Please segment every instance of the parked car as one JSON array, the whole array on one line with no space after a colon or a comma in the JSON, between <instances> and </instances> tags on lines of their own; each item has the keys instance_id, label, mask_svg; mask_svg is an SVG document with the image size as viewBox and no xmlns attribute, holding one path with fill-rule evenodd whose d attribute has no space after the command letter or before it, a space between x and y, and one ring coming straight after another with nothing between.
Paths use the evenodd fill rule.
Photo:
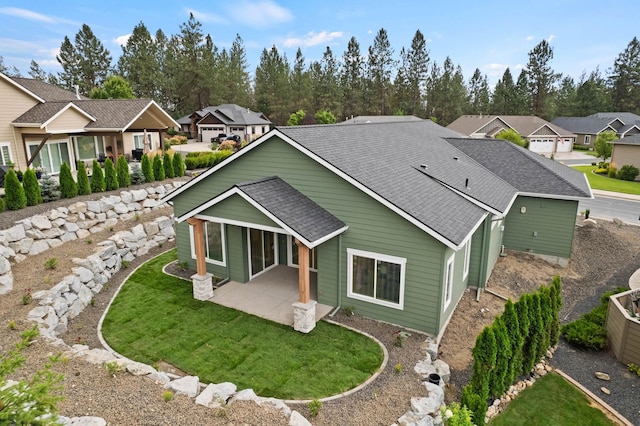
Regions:
<instances>
[{"instance_id":1,"label":"parked car","mask_svg":"<svg viewBox=\"0 0 640 426\"><path fill-rule=\"evenodd\" d=\"M236 142L241 142L241 137L238 135L234 134L230 134L220 133L217 137L213 138L212 138L211 142L214 143L220 143L226 140L232 140Z\"/></svg>"}]
</instances>

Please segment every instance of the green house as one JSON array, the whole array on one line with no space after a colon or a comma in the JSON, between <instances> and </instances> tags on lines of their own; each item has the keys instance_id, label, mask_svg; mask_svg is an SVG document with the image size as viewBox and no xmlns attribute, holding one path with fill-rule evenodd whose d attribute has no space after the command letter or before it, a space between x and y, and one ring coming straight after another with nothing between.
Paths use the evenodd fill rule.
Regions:
<instances>
[{"instance_id":1,"label":"green house","mask_svg":"<svg viewBox=\"0 0 640 426\"><path fill-rule=\"evenodd\" d=\"M570 257L579 199L593 197L589 185L581 173L505 141L468 138L428 121L283 127L277 128L164 197L174 208L178 257L199 271L194 276L194 297L205 300L213 296L211 275L245 284L276 267L298 268L299 302L294 303L294 328L307 333L315 324L313 317L315 301L309 298L310 285L321 305L353 308L361 315L433 334L439 339L466 288L483 289L503 248L530 252L563 262Z\"/></svg>"}]
</instances>

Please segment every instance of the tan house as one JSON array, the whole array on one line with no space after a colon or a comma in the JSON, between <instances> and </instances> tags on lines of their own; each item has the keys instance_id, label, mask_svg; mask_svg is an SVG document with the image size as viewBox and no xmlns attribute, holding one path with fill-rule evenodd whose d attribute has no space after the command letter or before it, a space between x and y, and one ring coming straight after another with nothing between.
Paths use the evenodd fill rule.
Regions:
<instances>
[{"instance_id":1,"label":"tan house","mask_svg":"<svg viewBox=\"0 0 640 426\"><path fill-rule=\"evenodd\" d=\"M640 134L635 134L610 142L613 145L611 157L611 165L619 169L625 165L632 165L640 169Z\"/></svg>"},{"instance_id":2,"label":"tan house","mask_svg":"<svg viewBox=\"0 0 640 426\"><path fill-rule=\"evenodd\" d=\"M48 173L57 175L63 162L69 164L72 170L76 170L76 161L90 161L112 155L116 159L121 153L130 156L137 150L161 148L161 132L170 127L178 127L178 123L151 99L126 99L92 100L39 80L24 78L14 78L0 74L0 165L14 164L19 171L31 167L42 167Z\"/></svg>"},{"instance_id":3,"label":"tan house","mask_svg":"<svg viewBox=\"0 0 640 426\"><path fill-rule=\"evenodd\" d=\"M529 142L529 150L536 153L549 155L561 152L571 152L576 139L576 135L537 116L508 116L486 115L463 115L447 126L447 128L474 138L494 138L501 130L513 129Z\"/></svg>"}]
</instances>

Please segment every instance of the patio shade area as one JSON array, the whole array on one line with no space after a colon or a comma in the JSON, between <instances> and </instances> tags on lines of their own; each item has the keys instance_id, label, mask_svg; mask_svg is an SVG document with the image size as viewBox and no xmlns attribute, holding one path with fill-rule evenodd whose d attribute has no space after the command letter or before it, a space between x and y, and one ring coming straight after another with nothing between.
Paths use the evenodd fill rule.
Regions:
<instances>
[{"instance_id":1,"label":"patio shade area","mask_svg":"<svg viewBox=\"0 0 640 426\"><path fill-rule=\"evenodd\" d=\"M241 283L233 281L228 282L214 290L214 297L208 300L217 304L235 309L272 321L289 326L293 326L294 318L292 304L298 301L299 297L298 278L298 272L296 268L279 265L246 283ZM317 303L316 308L316 321L329 314L334 307ZM311 300L317 300L316 274L311 272L310 282Z\"/></svg>"}]
</instances>

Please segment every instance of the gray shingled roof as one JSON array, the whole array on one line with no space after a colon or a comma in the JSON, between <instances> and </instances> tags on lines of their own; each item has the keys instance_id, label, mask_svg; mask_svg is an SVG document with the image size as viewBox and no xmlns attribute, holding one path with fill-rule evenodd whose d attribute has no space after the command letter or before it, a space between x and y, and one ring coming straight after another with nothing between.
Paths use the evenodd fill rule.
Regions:
<instances>
[{"instance_id":1,"label":"gray shingled roof","mask_svg":"<svg viewBox=\"0 0 640 426\"><path fill-rule=\"evenodd\" d=\"M349 119L337 124L347 124L370 123L385 123L396 122L417 121L421 121L422 119L413 115L404 116L386 115L381 116L359 116Z\"/></svg>"},{"instance_id":2,"label":"gray shingled roof","mask_svg":"<svg viewBox=\"0 0 640 426\"><path fill-rule=\"evenodd\" d=\"M566 137L575 136L567 129L536 116L492 115L463 115L447 126L448 129L454 130L468 136L490 123L497 118L501 120L524 137L533 137L534 132L545 125L560 136Z\"/></svg>"},{"instance_id":3,"label":"gray shingled roof","mask_svg":"<svg viewBox=\"0 0 640 426\"><path fill-rule=\"evenodd\" d=\"M94 100L76 100L70 101L83 111L96 119L96 121L91 121L87 119L86 129L121 129L130 124L151 101L148 99L98 99ZM62 109L70 103L69 101L52 101L37 105L32 108L13 121L13 123L25 124L26 123L37 123L41 124L46 122Z\"/></svg>"},{"instance_id":4,"label":"gray shingled roof","mask_svg":"<svg viewBox=\"0 0 640 426\"><path fill-rule=\"evenodd\" d=\"M278 177L275 176L259 180L235 185L239 190L268 211L297 234L310 242L315 242L342 229L347 225Z\"/></svg>"},{"instance_id":5,"label":"gray shingled roof","mask_svg":"<svg viewBox=\"0 0 640 426\"><path fill-rule=\"evenodd\" d=\"M15 77L11 77L11 79L26 89L33 93L47 102L52 101L64 101L77 100L76 94L72 91L66 90L54 85L39 80L27 78ZM88 98L81 96L83 100Z\"/></svg>"},{"instance_id":6,"label":"gray shingled roof","mask_svg":"<svg viewBox=\"0 0 640 426\"><path fill-rule=\"evenodd\" d=\"M589 117L609 119L609 121L616 119L620 119L625 125L636 124L640 123L640 116L636 114L629 112L601 112L590 115Z\"/></svg>"},{"instance_id":7,"label":"gray shingled roof","mask_svg":"<svg viewBox=\"0 0 640 426\"><path fill-rule=\"evenodd\" d=\"M508 141L500 140L468 139L470 138L452 139L448 138L447 141L501 178L515 187L518 192L551 196L578 197L576 198L591 197L591 192L586 180L584 174L545 157L522 148Z\"/></svg>"},{"instance_id":8,"label":"gray shingled roof","mask_svg":"<svg viewBox=\"0 0 640 426\"><path fill-rule=\"evenodd\" d=\"M558 117L551 122L574 133L587 134L598 134L607 130L615 130L615 129L608 127L612 119L608 118L590 116L588 117Z\"/></svg>"},{"instance_id":9,"label":"gray shingled roof","mask_svg":"<svg viewBox=\"0 0 640 426\"><path fill-rule=\"evenodd\" d=\"M270 121L263 118L263 114L259 112L255 112L235 104L224 104L216 106L209 106L195 112L201 117L203 117L210 113L227 125L237 125L242 126L271 124ZM180 124L190 124L192 114L190 114L175 120Z\"/></svg>"},{"instance_id":10,"label":"gray shingled roof","mask_svg":"<svg viewBox=\"0 0 640 426\"><path fill-rule=\"evenodd\" d=\"M640 134L634 134L617 140L611 141L612 144L629 145L640 145Z\"/></svg>"}]
</instances>

